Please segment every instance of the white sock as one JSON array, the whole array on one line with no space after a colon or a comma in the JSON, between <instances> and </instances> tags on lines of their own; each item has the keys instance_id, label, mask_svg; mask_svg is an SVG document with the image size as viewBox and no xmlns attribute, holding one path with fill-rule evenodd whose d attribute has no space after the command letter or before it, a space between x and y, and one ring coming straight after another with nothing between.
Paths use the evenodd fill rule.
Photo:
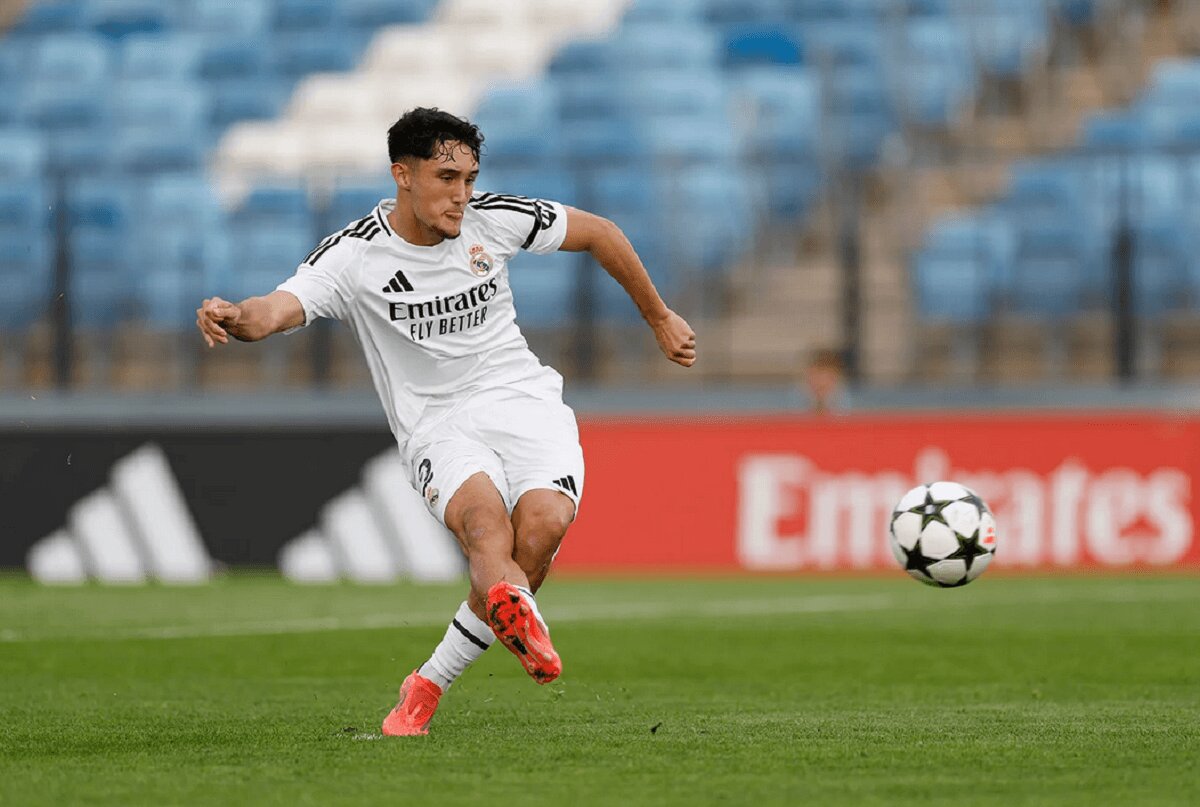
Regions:
<instances>
[{"instance_id":1,"label":"white sock","mask_svg":"<svg viewBox=\"0 0 1200 807\"><path fill-rule=\"evenodd\" d=\"M542 627L548 634L549 632L547 624L541 614L534 596L532 592L529 588L521 586L515 586L525 597Z\"/></svg>"},{"instance_id":2,"label":"white sock","mask_svg":"<svg viewBox=\"0 0 1200 807\"><path fill-rule=\"evenodd\" d=\"M473 613L465 600L459 607L443 638L433 652L432 656L419 668L419 674L435 683L444 691L476 660L485 652L495 639L492 630Z\"/></svg>"}]
</instances>

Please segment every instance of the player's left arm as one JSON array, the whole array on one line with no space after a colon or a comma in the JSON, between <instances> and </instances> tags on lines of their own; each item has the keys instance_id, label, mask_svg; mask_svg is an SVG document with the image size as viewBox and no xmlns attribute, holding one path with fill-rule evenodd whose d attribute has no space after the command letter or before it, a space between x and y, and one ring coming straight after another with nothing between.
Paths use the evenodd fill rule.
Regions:
<instances>
[{"instance_id":1,"label":"player's left arm","mask_svg":"<svg viewBox=\"0 0 1200 807\"><path fill-rule=\"evenodd\" d=\"M686 367L692 366L696 359L696 338L693 330L684 319L670 309L661 298L638 255L620 228L610 220L582 210L567 207L567 229L560 250L576 252L587 251L624 288L654 332L657 341L661 349L670 360Z\"/></svg>"}]
</instances>

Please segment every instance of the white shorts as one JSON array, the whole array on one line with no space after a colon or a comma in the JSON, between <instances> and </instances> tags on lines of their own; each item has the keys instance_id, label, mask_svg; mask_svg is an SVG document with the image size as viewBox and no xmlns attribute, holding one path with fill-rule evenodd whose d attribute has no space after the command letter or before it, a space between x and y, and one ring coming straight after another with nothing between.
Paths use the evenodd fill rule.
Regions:
<instances>
[{"instance_id":1,"label":"white shorts","mask_svg":"<svg viewBox=\"0 0 1200 807\"><path fill-rule=\"evenodd\" d=\"M406 458L413 483L433 515L444 524L447 505L464 482L479 471L487 474L501 495L510 514L523 494L534 489L554 489L572 498L578 510L584 483L584 464L574 412L556 396L539 396L513 389L495 389L476 393L446 412L433 412L432 423L418 426L407 445Z\"/></svg>"}]
</instances>

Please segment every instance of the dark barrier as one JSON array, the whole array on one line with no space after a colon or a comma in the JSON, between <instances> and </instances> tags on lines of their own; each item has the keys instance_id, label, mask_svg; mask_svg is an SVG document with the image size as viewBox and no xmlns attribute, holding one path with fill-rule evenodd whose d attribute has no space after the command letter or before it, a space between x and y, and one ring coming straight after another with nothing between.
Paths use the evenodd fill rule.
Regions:
<instances>
[{"instance_id":1,"label":"dark barrier","mask_svg":"<svg viewBox=\"0 0 1200 807\"><path fill-rule=\"evenodd\" d=\"M105 486L114 463L147 443L161 446L212 558L225 563L274 565L279 548L312 526L323 504L358 482L365 462L396 444L387 430L365 427L361 429L264 431L260 429L148 430L143 429L48 431L21 429L0 432L0 567L23 566L29 547L64 524L72 507L84 496Z\"/></svg>"}]
</instances>

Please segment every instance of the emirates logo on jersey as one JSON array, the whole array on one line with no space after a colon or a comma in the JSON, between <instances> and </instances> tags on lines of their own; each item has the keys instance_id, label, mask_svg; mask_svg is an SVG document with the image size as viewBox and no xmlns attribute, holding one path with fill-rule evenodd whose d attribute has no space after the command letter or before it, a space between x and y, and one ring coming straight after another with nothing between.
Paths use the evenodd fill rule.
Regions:
<instances>
[{"instance_id":1,"label":"emirates logo on jersey","mask_svg":"<svg viewBox=\"0 0 1200 807\"><path fill-rule=\"evenodd\" d=\"M487 275L491 272L493 265L493 258L485 251L485 247L481 244L474 244L469 248L470 258L470 268L473 274L479 277L483 277Z\"/></svg>"}]
</instances>

